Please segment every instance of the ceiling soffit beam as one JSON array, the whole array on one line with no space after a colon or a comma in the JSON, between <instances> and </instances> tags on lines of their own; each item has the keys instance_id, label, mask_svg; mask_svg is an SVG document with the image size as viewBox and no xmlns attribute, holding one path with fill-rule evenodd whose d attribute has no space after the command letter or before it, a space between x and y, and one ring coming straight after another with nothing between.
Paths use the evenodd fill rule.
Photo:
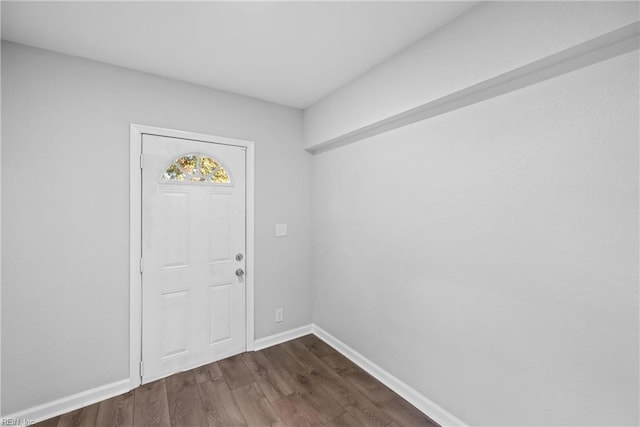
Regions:
<instances>
[{"instance_id":1,"label":"ceiling soffit beam","mask_svg":"<svg viewBox=\"0 0 640 427\"><path fill-rule=\"evenodd\" d=\"M306 151L315 154L324 152L356 142L395 129L442 114L523 88L638 49L640 45L640 21L610 32L494 77L413 108L315 145Z\"/></svg>"}]
</instances>

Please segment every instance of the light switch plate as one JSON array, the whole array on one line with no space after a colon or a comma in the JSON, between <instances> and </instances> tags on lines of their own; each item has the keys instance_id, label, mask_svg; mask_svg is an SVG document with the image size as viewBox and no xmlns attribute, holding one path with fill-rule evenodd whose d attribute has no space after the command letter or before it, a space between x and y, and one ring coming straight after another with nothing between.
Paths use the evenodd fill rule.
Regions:
<instances>
[{"instance_id":1,"label":"light switch plate","mask_svg":"<svg viewBox=\"0 0 640 427\"><path fill-rule=\"evenodd\" d=\"M275 229L275 236L278 237L284 237L288 235L287 226L287 224L276 224Z\"/></svg>"}]
</instances>

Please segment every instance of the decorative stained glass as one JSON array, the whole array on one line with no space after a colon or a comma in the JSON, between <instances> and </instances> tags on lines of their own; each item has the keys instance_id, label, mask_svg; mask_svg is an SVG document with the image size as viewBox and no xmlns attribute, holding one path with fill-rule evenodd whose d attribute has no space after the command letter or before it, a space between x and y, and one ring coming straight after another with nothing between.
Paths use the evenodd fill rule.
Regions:
<instances>
[{"instance_id":1,"label":"decorative stained glass","mask_svg":"<svg viewBox=\"0 0 640 427\"><path fill-rule=\"evenodd\" d=\"M163 179L166 180L172 180L183 181L185 177L185 175L183 171L175 164L171 164L165 171L163 175Z\"/></svg>"},{"instance_id":2,"label":"decorative stained glass","mask_svg":"<svg viewBox=\"0 0 640 427\"><path fill-rule=\"evenodd\" d=\"M170 164L165 170L162 176L162 180L169 181L185 181L198 183L231 184L231 179L226 169L222 166L220 162L204 154L188 154L179 157Z\"/></svg>"},{"instance_id":3,"label":"decorative stained glass","mask_svg":"<svg viewBox=\"0 0 640 427\"><path fill-rule=\"evenodd\" d=\"M198 159L195 155L187 155L177 159L177 163L182 169L186 174L191 174L195 171L197 167L197 163Z\"/></svg>"},{"instance_id":4,"label":"decorative stained glass","mask_svg":"<svg viewBox=\"0 0 640 427\"><path fill-rule=\"evenodd\" d=\"M200 171L203 177L204 176L209 176L214 170L220 166L218 162L211 158L206 156L201 156L200 163Z\"/></svg>"},{"instance_id":5,"label":"decorative stained glass","mask_svg":"<svg viewBox=\"0 0 640 427\"><path fill-rule=\"evenodd\" d=\"M212 182L219 183L228 183L231 181L230 180L229 176L224 168L220 167L213 173L212 178Z\"/></svg>"}]
</instances>

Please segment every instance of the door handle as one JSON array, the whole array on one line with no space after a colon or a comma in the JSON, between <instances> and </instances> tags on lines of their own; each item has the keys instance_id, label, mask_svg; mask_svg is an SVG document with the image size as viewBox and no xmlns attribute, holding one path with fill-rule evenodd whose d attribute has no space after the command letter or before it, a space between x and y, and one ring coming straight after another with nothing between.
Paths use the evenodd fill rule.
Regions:
<instances>
[{"instance_id":1,"label":"door handle","mask_svg":"<svg viewBox=\"0 0 640 427\"><path fill-rule=\"evenodd\" d=\"M245 274L244 270L242 268L238 268L235 272L236 276L241 277Z\"/></svg>"}]
</instances>

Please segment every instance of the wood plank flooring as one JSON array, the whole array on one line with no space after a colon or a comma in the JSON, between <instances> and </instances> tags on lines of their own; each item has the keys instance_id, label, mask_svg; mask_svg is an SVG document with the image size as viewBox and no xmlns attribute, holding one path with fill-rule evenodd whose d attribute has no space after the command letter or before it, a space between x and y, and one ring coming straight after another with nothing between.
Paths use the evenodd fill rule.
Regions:
<instances>
[{"instance_id":1,"label":"wood plank flooring","mask_svg":"<svg viewBox=\"0 0 640 427\"><path fill-rule=\"evenodd\" d=\"M307 336L259 351L240 354L190 371L179 373L158 381L144 385L124 394L36 424L41 427L82 427L147 426L179 427L250 426L285 426L289 427L316 426L346 427L359 426L393 427L438 425L410 404L314 335Z\"/></svg>"}]
</instances>

